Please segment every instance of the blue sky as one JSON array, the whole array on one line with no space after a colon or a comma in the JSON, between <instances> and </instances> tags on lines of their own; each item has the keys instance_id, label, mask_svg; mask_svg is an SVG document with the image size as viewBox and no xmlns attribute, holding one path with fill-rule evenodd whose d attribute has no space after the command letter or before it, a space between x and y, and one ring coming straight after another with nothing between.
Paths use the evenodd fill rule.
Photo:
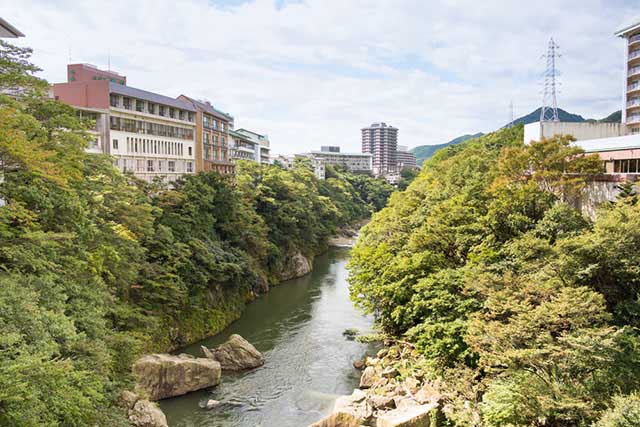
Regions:
<instances>
[{"instance_id":1,"label":"blue sky","mask_svg":"<svg viewBox=\"0 0 640 427\"><path fill-rule=\"evenodd\" d=\"M612 33L640 12L638 1L608 0L562 0L539 6L537 2L450 0L260 0L102 1L0 0L1 15L27 35L16 43L34 48L34 61L43 69L42 76L53 82L65 81L68 60L106 67L110 55L112 69L127 75L130 85L172 96L183 94L211 101L216 107L235 116L236 127L246 127L270 136L274 153L309 151L328 144L342 146L344 151L359 151L360 128L380 120L400 128L400 145L439 144L464 133L488 132L505 124L509 117L509 103L513 101L516 116L527 114L541 105L542 56L551 35L561 47L561 92L558 97L560 107L585 117L602 118L621 107L623 42Z\"/></svg>"}]
</instances>

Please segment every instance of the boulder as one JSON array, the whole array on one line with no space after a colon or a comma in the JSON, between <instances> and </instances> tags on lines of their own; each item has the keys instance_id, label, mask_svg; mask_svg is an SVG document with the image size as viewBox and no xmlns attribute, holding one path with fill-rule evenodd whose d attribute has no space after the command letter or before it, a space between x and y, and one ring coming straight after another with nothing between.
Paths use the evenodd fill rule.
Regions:
<instances>
[{"instance_id":1,"label":"boulder","mask_svg":"<svg viewBox=\"0 0 640 427\"><path fill-rule=\"evenodd\" d=\"M206 409L210 410L220 405L220 403L218 400L210 399L206 402L205 407Z\"/></svg>"},{"instance_id":2,"label":"boulder","mask_svg":"<svg viewBox=\"0 0 640 427\"><path fill-rule=\"evenodd\" d=\"M373 408L366 401L364 392L356 389L352 395L348 396L341 396L336 400L333 411L330 415L308 427L359 427L368 421L373 416Z\"/></svg>"},{"instance_id":3,"label":"boulder","mask_svg":"<svg viewBox=\"0 0 640 427\"><path fill-rule=\"evenodd\" d=\"M441 395L439 391L432 385L426 382L414 396L415 400L421 404L428 403L438 403L441 399Z\"/></svg>"},{"instance_id":4,"label":"boulder","mask_svg":"<svg viewBox=\"0 0 640 427\"><path fill-rule=\"evenodd\" d=\"M155 403L148 400L138 400L129 412L129 420L134 427L168 427L167 421L165 415Z\"/></svg>"},{"instance_id":5,"label":"boulder","mask_svg":"<svg viewBox=\"0 0 640 427\"><path fill-rule=\"evenodd\" d=\"M373 395L369 397L369 402L374 409L384 410L396 407L394 399L390 396L378 395Z\"/></svg>"},{"instance_id":6,"label":"boulder","mask_svg":"<svg viewBox=\"0 0 640 427\"><path fill-rule=\"evenodd\" d=\"M142 357L133 365L133 372L137 382L137 388L145 393L152 401L185 394L194 391L218 385L220 381L221 371L220 363L214 360L206 358L197 358L187 355L152 354Z\"/></svg>"},{"instance_id":7,"label":"boulder","mask_svg":"<svg viewBox=\"0 0 640 427\"><path fill-rule=\"evenodd\" d=\"M360 359L353 362L353 366L354 368L359 370L363 369L365 365L365 361L361 359Z\"/></svg>"},{"instance_id":8,"label":"boulder","mask_svg":"<svg viewBox=\"0 0 640 427\"><path fill-rule=\"evenodd\" d=\"M130 391L123 391L120 396L120 401L119 399L120 406L129 410L133 408L135 404L139 399L139 397L134 393Z\"/></svg>"},{"instance_id":9,"label":"boulder","mask_svg":"<svg viewBox=\"0 0 640 427\"><path fill-rule=\"evenodd\" d=\"M376 378L375 369L371 366L367 366L369 367L365 368L361 376L360 383L359 387L362 389L364 388L368 388L372 387L375 383Z\"/></svg>"},{"instance_id":10,"label":"boulder","mask_svg":"<svg viewBox=\"0 0 640 427\"><path fill-rule=\"evenodd\" d=\"M209 350L206 346L202 345L201 346L201 350L206 358L212 359L216 359L215 358L211 350Z\"/></svg>"},{"instance_id":11,"label":"boulder","mask_svg":"<svg viewBox=\"0 0 640 427\"><path fill-rule=\"evenodd\" d=\"M292 255L288 257L285 261L283 268L280 274L280 279L284 281L296 278L301 277L311 272L312 268L312 264L311 261L299 252L297 252Z\"/></svg>"},{"instance_id":12,"label":"boulder","mask_svg":"<svg viewBox=\"0 0 640 427\"><path fill-rule=\"evenodd\" d=\"M376 427L429 427L431 423L432 412L437 410L438 405L436 404L419 405L407 404L403 404L402 407L383 413L379 414L376 421Z\"/></svg>"},{"instance_id":13,"label":"boulder","mask_svg":"<svg viewBox=\"0 0 640 427\"><path fill-rule=\"evenodd\" d=\"M237 371L259 367L264 364L264 356L251 344L240 335L234 334L226 342L215 349L209 352L211 358L219 362L222 369L224 370Z\"/></svg>"}]
</instances>

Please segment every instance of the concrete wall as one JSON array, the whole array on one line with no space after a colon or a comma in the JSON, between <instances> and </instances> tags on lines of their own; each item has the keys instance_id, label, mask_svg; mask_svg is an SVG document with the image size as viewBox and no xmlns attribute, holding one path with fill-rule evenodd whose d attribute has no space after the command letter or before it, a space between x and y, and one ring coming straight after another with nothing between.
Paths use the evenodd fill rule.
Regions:
<instances>
[{"instance_id":1,"label":"concrete wall","mask_svg":"<svg viewBox=\"0 0 640 427\"><path fill-rule=\"evenodd\" d=\"M581 122L577 123L569 122L536 122L525 125L524 133L524 142L539 141L542 137L546 138L550 138L556 135L571 135L579 141L583 140L613 137L617 137L626 135L626 126L620 123L601 123Z\"/></svg>"},{"instance_id":2,"label":"concrete wall","mask_svg":"<svg viewBox=\"0 0 640 427\"><path fill-rule=\"evenodd\" d=\"M633 182L637 182L638 177L634 175L614 174L603 174L590 178L578 199L570 202L583 213L582 214L592 219L595 219L598 208L604 203L615 201L620 192L618 187L625 182L629 181ZM635 186L637 191L637 183Z\"/></svg>"}]
</instances>

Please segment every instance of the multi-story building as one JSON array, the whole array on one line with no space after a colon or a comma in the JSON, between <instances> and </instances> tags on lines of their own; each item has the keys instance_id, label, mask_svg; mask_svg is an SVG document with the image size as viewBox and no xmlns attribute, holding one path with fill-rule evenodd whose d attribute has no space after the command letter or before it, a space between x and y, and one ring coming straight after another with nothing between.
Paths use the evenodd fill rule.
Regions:
<instances>
[{"instance_id":1,"label":"multi-story building","mask_svg":"<svg viewBox=\"0 0 640 427\"><path fill-rule=\"evenodd\" d=\"M305 154L285 155L279 155L271 159L273 164L278 164L287 169L292 167L296 159L307 159L313 171L316 178L320 180L324 180L326 176L325 160L323 158L317 157L312 154L303 153Z\"/></svg>"},{"instance_id":2,"label":"multi-story building","mask_svg":"<svg viewBox=\"0 0 640 427\"><path fill-rule=\"evenodd\" d=\"M361 129L362 135L362 152L372 154L373 158L373 164L372 168L374 176L384 176L397 174L397 155L398 129L383 122L372 124L368 127Z\"/></svg>"},{"instance_id":3,"label":"multi-story building","mask_svg":"<svg viewBox=\"0 0 640 427\"><path fill-rule=\"evenodd\" d=\"M126 76L121 75L113 71L101 70L94 65L83 63L76 64L69 64L67 67L67 82L97 80L106 80L115 83L126 85Z\"/></svg>"},{"instance_id":4,"label":"multi-story building","mask_svg":"<svg viewBox=\"0 0 640 427\"><path fill-rule=\"evenodd\" d=\"M245 129L238 129L229 133L232 140L232 158L236 160L251 160L263 164L270 164L270 143L268 137Z\"/></svg>"},{"instance_id":5,"label":"multi-story building","mask_svg":"<svg viewBox=\"0 0 640 427\"><path fill-rule=\"evenodd\" d=\"M397 168L398 172L406 168L413 169L417 169L417 162L415 154L409 151L407 146L398 146L397 153L396 152L397 160Z\"/></svg>"},{"instance_id":6,"label":"multi-story building","mask_svg":"<svg viewBox=\"0 0 640 427\"><path fill-rule=\"evenodd\" d=\"M191 103L113 82L109 79L94 79L92 73L68 73L75 77L73 81L53 85L53 95L60 101L75 107L83 114L91 114L97 119L95 132L97 139L91 150L108 154L114 157L115 164L121 171L130 171L140 178L149 181L158 178L168 181L173 181L182 175L195 172L195 158L196 110Z\"/></svg>"},{"instance_id":7,"label":"multi-story building","mask_svg":"<svg viewBox=\"0 0 640 427\"><path fill-rule=\"evenodd\" d=\"M24 34L22 33L8 22L0 17L0 38L15 38L24 37Z\"/></svg>"},{"instance_id":8,"label":"multi-story building","mask_svg":"<svg viewBox=\"0 0 640 427\"><path fill-rule=\"evenodd\" d=\"M346 169L356 173L362 173L371 174L373 170L373 158L372 154L366 153L356 153L340 152L340 147L334 146L323 146L320 151L311 151L310 155L316 158L323 160L324 164L344 167Z\"/></svg>"},{"instance_id":9,"label":"multi-story building","mask_svg":"<svg viewBox=\"0 0 640 427\"><path fill-rule=\"evenodd\" d=\"M622 118L622 123L626 124L628 132L632 134L640 133L640 21L635 22L618 31L616 35L625 39L624 48L624 76L623 95Z\"/></svg>"},{"instance_id":10,"label":"multi-story building","mask_svg":"<svg viewBox=\"0 0 640 427\"><path fill-rule=\"evenodd\" d=\"M177 98L191 104L197 110L196 125L196 136L195 159L196 171L215 171L222 174L234 174L235 166L232 160L229 132L233 129L233 117L216 109L208 102L199 101L183 95Z\"/></svg>"}]
</instances>

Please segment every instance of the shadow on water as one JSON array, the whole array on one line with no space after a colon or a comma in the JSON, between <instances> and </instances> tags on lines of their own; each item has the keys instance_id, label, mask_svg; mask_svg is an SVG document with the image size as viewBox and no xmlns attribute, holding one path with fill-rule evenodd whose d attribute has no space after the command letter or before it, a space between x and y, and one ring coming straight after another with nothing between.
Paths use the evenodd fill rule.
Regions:
<instances>
[{"instance_id":1,"label":"shadow on water","mask_svg":"<svg viewBox=\"0 0 640 427\"><path fill-rule=\"evenodd\" d=\"M313 272L305 277L282 283L248 306L241 318L217 335L182 349L181 352L201 356L200 345L214 347L222 343L233 333L241 334L265 355L265 365L257 370L238 373L223 373L221 384L217 387L160 402L171 427L238 426L290 427L306 426L329 412L337 395L350 393L358 383L359 373L352 366L353 361L375 350L372 346L346 340L341 333L346 329L355 327L364 332L370 331L372 319L364 316L354 308L349 298L346 265L349 255L348 249L330 249L327 253L315 259ZM219 400L223 403L213 411L201 409L199 405L209 399Z\"/></svg>"}]
</instances>

